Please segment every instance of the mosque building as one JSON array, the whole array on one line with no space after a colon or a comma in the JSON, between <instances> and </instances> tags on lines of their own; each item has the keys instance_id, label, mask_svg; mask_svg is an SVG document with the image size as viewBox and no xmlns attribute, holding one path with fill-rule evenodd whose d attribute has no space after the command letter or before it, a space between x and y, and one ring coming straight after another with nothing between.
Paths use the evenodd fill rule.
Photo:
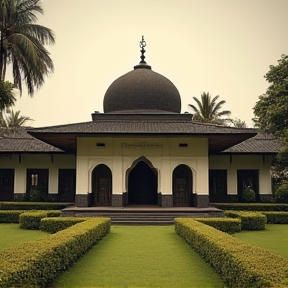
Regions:
<instances>
[{"instance_id":1,"label":"mosque building","mask_svg":"<svg viewBox=\"0 0 288 288\"><path fill-rule=\"evenodd\" d=\"M144 50L145 44L143 38L141 42L141 62L131 71L117 78L108 88L105 94L103 103L104 113L96 112L92 114L92 120L87 122L28 129L10 133L0 139L0 201L24 200L33 186L42 191L50 200L72 202L78 207L101 206L153 205L161 207L208 207L210 202L239 202L244 189L249 186L255 190L257 201L268 201L272 199L271 177L270 173L272 157L279 151L280 145L277 140L257 134L257 130L249 128L243 129L193 122L193 115L188 113L181 114L181 97L176 87L169 79L157 73L145 62Z\"/></svg>"}]
</instances>

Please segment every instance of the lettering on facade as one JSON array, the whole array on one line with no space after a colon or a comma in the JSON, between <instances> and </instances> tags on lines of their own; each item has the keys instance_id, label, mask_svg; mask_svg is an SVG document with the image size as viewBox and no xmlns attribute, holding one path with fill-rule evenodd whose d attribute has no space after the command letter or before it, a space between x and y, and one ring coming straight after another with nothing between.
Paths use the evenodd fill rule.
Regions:
<instances>
[{"instance_id":1,"label":"lettering on facade","mask_svg":"<svg viewBox=\"0 0 288 288\"><path fill-rule=\"evenodd\" d=\"M144 142L140 142L136 143L121 143L122 148L136 149L139 148L148 149L163 148L163 144L162 143Z\"/></svg>"}]
</instances>

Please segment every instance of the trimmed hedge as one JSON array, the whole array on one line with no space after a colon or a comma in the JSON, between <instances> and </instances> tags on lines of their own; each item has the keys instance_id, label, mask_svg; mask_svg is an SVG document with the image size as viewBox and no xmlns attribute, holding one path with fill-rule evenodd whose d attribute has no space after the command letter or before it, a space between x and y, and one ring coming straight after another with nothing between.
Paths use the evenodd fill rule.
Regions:
<instances>
[{"instance_id":1,"label":"trimmed hedge","mask_svg":"<svg viewBox=\"0 0 288 288\"><path fill-rule=\"evenodd\" d=\"M236 238L226 233L220 231L214 228L189 218L175 218L175 232L185 239L187 243L201 255L203 259L211 265L221 277L228 287L235 288L259 288L270 287L287 288L288 284L288 260L269 251L253 245L249 243Z\"/></svg>"},{"instance_id":2,"label":"trimmed hedge","mask_svg":"<svg viewBox=\"0 0 288 288\"><path fill-rule=\"evenodd\" d=\"M264 212L260 212L263 214L267 217L267 223L272 224L288 224L288 212L266 211Z\"/></svg>"},{"instance_id":3,"label":"trimmed hedge","mask_svg":"<svg viewBox=\"0 0 288 288\"><path fill-rule=\"evenodd\" d=\"M90 218L82 217L53 217L51 218L47 218L41 219L40 224L40 230L51 233L55 233L59 231L63 230L76 224L87 220Z\"/></svg>"},{"instance_id":4,"label":"trimmed hedge","mask_svg":"<svg viewBox=\"0 0 288 288\"><path fill-rule=\"evenodd\" d=\"M91 218L88 220L78 224L57 233L36 241L30 241L6 250L0 252L0 270L1 288L14 287L42 287L54 281L56 277L70 266L110 231L110 218Z\"/></svg>"},{"instance_id":5,"label":"trimmed hedge","mask_svg":"<svg viewBox=\"0 0 288 288\"><path fill-rule=\"evenodd\" d=\"M60 210L65 208L66 206L67 208L67 204L59 203L55 203L31 202L0 202L0 210Z\"/></svg>"},{"instance_id":6,"label":"trimmed hedge","mask_svg":"<svg viewBox=\"0 0 288 288\"><path fill-rule=\"evenodd\" d=\"M212 203L210 204L219 209L226 210L232 210L251 211L288 211L288 204L284 204L266 203L245 203L247 204L241 203Z\"/></svg>"},{"instance_id":7,"label":"trimmed hedge","mask_svg":"<svg viewBox=\"0 0 288 288\"><path fill-rule=\"evenodd\" d=\"M24 229L33 230L39 230L40 226L41 219L48 217L59 217L60 215L60 211L57 211L53 210L51 211L31 211L22 213L19 217L20 228Z\"/></svg>"},{"instance_id":8,"label":"trimmed hedge","mask_svg":"<svg viewBox=\"0 0 288 288\"><path fill-rule=\"evenodd\" d=\"M241 219L241 229L244 230L265 230L265 226L267 222L267 219L265 215L259 212L241 211L225 211L225 216L233 218L237 218Z\"/></svg>"},{"instance_id":9,"label":"trimmed hedge","mask_svg":"<svg viewBox=\"0 0 288 288\"><path fill-rule=\"evenodd\" d=\"M24 213L26 211L18 210L0 210L0 223L19 223L19 218L20 214Z\"/></svg>"},{"instance_id":10,"label":"trimmed hedge","mask_svg":"<svg viewBox=\"0 0 288 288\"><path fill-rule=\"evenodd\" d=\"M222 218L192 218L195 220L215 228L223 232L229 233L230 234L235 234L233 233L241 232L241 221L240 219Z\"/></svg>"}]
</instances>

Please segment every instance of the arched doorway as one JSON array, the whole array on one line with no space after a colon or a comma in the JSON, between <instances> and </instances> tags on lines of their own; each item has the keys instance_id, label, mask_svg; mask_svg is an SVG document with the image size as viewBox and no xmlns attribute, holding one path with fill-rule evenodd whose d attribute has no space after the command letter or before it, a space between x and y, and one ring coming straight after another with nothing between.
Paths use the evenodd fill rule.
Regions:
<instances>
[{"instance_id":1,"label":"arched doorway","mask_svg":"<svg viewBox=\"0 0 288 288\"><path fill-rule=\"evenodd\" d=\"M92 185L93 205L96 206L109 206L111 205L112 193L112 174L110 168L103 164L99 164L101 165L96 166L92 172Z\"/></svg>"},{"instance_id":2,"label":"arched doorway","mask_svg":"<svg viewBox=\"0 0 288 288\"><path fill-rule=\"evenodd\" d=\"M192 173L191 169L187 166L183 164L182 164L178 166L173 170L173 206L180 207L184 207L191 206L192 204Z\"/></svg>"},{"instance_id":3,"label":"arched doorway","mask_svg":"<svg viewBox=\"0 0 288 288\"><path fill-rule=\"evenodd\" d=\"M147 163L143 161L139 161L136 165L130 172L128 178L128 203L134 205L157 205L157 187L158 183L157 178L157 172L155 168L151 168Z\"/></svg>"}]
</instances>

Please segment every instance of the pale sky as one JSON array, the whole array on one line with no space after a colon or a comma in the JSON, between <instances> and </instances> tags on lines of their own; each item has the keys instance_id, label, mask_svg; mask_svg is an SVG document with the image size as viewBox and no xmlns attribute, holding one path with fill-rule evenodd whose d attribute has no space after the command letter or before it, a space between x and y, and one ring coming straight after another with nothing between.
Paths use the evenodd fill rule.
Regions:
<instances>
[{"instance_id":1,"label":"pale sky","mask_svg":"<svg viewBox=\"0 0 288 288\"><path fill-rule=\"evenodd\" d=\"M227 102L223 108L232 112L231 118L241 118L251 127L254 107L259 95L265 93L268 84L263 76L267 73L271 64L275 65L282 54L288 54L288 0L283 0L120 0L43 0L44 15L39 17L38 23L52 29L56 36L56 45L48 47L55 66L55 72L48 77L43 87L31 99L24 90L22 97L17 100L15 110L21 110L21 114L35 119L30 125L37 127L90 121L93 111L103 112L103 97L108 87L115 79L128 72L140 61L140 53L139 42L143 34L147 43L145 55L147 63L152 66L152 70L163 75L172 81L179 91L182 99L182 112L192 112L187 103L194 103L193 96L199 97L203 91L210 92L213 96L220 95L220 99Z\"/></svg>"}]
</instances>

